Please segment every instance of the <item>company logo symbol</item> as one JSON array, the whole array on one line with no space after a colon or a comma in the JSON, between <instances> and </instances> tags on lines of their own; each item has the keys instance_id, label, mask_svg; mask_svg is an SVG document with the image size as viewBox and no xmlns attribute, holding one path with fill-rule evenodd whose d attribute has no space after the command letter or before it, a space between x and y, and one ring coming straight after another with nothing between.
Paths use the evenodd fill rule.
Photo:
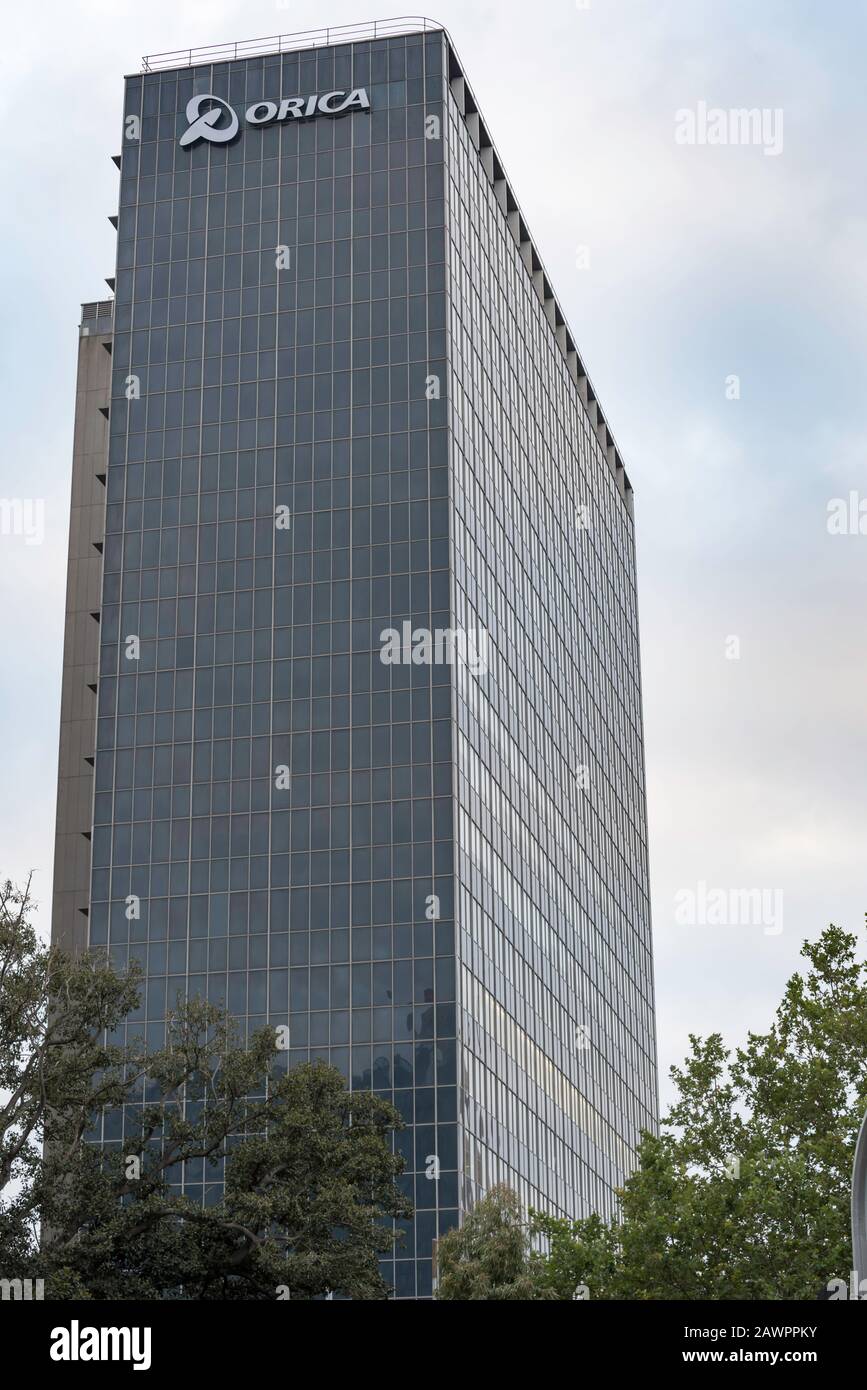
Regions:
<instances>
[{"instance_id":1,"label":"company logo symbol","mask_svg":"<svg viewBox=\"0 0 867 1390\"><path fill-rule=\"evenodd\" d=\"M305 120L318 115L335 116L351 110L370 110L370 102L364 87L347 91L338 91L282 99L278 102L265 100L253 103L245 112L245 120L248 125L261 126L288 120ZM200 139L216 143L227 143L238 133L240 124L238 115L224 98L209 94L197 94L188 102L186 110L188 128L180 138L180 146L188 147ZM229 124L217 124L225 116L229 116ZM202 107L207 103L216 103L203 113Z\"/></svg>"},{"instance_id":2,"label":"company logo symbol","mask_svg":"<svg viewBox=\"0 0 867 1390\"><path fill-rule=\"evenodd\" d=\"M215 143L224 143L234 138L239 129L239 119L232 107L223 98L210 94L199 94L192 97L186 106L186 116L189 126L180 139L180 146L189 146L200 138ZM217 122L223 114L229 114L229 125L218 127ZM207 101L218 104L201 114L201 108Z\"/></svg>"}]
</instances>

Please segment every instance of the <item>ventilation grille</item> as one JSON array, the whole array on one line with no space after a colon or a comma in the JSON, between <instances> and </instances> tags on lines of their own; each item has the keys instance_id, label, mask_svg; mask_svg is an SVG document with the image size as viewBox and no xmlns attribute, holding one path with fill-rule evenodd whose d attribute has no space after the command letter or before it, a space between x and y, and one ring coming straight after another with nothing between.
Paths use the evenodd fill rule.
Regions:
<instances>
[{"instance_id":1,"label":"ventilation grille","mask_svg":"<svg viewBox=\"0 0 867 1390\"><path fill-rule=\"evenodd\" d=\"M113 314L113 300L86 303L81 305L81 323L108 317L111 318Z\"/></svg>"}]
</instances>

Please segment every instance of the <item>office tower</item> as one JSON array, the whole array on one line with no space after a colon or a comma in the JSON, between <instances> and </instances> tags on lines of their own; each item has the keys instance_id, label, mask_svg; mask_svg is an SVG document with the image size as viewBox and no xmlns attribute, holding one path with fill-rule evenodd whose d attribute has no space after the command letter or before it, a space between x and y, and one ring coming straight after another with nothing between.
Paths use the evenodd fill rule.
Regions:
<instances>
[{"instance_id":1,"label":"office tower","mask_svg":"<svg viewBox=\"0 0 867 1390\"><path fill-rule=\"evenodd\" d=\"M613 1190L631 1168L639 1128L656 1124L655 1044L632 495L619 454L449 37L430 24L407 32L396 24L159 56L125 82L114 306L85 305L73 491L75 505L65 666L55 934L144 964L144 1003L128 1029L159 1043L166 1009L184 991L224 1001L246 1028L289 1023L287 1064L327 1057L351 1083L392 1097L408 1124L398 1138L417 1215L386 1274L400 1298L431 1295L433 1242L496 1181L509 1181L526 1201L568 1215L613 1211ZM208 1201L207 1175L190 1167L184 1190ZM102 1142L120 1142L122 1117L111 1116ZM91 850L89 899L80 875Z\"/></svg>"}]
</instances>

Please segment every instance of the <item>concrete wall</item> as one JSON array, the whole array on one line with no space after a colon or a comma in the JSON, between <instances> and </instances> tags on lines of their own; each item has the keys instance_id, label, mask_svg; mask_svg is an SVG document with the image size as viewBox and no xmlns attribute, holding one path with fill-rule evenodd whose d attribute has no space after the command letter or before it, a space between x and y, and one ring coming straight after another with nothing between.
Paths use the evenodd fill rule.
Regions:
<instances>
[{"instance_id":1,"label":"concrete wall","mask_svg":"<svg viewBox=\"0 0 867 1390\"><path fill-rule=\"evenodd\" d=\"M87 917L90 883L90 833L92 825L93 768L85 759L94 757L97 700L89 686L98 683L99 625L91 615L100 608L102 556L93 543L103 541L106 491L97 474L105 475L107 463L108 421L99 411L109 405L111 357L105 346L111 343L110 305L86 305L80 332L74 427L71 499L61 703L58 788L52 917L52 942L76 953L87 944Z\"/></svg>"}]
</instances>

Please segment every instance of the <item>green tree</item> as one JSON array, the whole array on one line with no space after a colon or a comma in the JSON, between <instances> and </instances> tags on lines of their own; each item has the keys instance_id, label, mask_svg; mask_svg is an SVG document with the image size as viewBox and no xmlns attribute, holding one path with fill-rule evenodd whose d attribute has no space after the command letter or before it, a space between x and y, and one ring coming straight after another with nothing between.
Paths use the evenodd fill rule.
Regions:
<instances>
[{"instance_id":1,"label":"green tree","mask_svg":"<svg viewBox=\"0 0 867 1390\"><path fill-rule=\"evenodd\" d=\"M438 1300L492 1300L513 1301L551 1299L557 1295L540 1283L532 1257L530 1235L518 1195L505 1184L494 1187L478 1202L460 1227L449 1232L439 1240L437 1248Z\"/></svg>"},{"instance_id":2,"label":"green tree","mask_svg":"<svg viewBox=\"0 0 867 1390\"><path fill-rule=\"evenodd\" d=\"M403 1161L391 1152L390 1134L402 1124L394 1107L370 1093L348 1093L340 1073L321 1062L282 1072L276 1068L276 1032L263 1028L242 1046L233 1022L217 1007L195 1000L181 1004L168 1021L166 1046L150 1053L108 1041L139 999L136 973L119 976L93 953L72 959L41 944L32 925L29 887L19 892L8 883L0 891L0 1087L5 1098L0 1104L0 1276L46 1279L46 1297L106 1299L261 1299L317 1297L330 1292L361 1299L384 1298L389 1292L378 1271L378 1257L394 1245L394 1223L413 1214L398 1184ZM226 1183L220 1202L205 1207L179 1195L178 1179L188 1161ZM100 1116L125 1105L128 1134L122 1143L100 1147L91 1142Z\"/></svg>"},{"instance_id":3,"label":"green tree","mask_svg":"<svg viewBox=\"0 0 867 1390\"><path fill-rule=\"evenodd\" d=\"M575 1223L533 1213L531 1229L551 1243L539 1278L561 1298L572 1298L577 1284L587 1284L591 1298L683 1300L714 1299L814 1299L833 1277L848 1279L851 1261L850 1182L855 1140L867 1103L867 967L856 958L856 938L831 925L816 942L801 947L810 969L792 976L768 1032L749 1035L746 1047L729 1051L718 1034L690 1038L691 1050L683 1066L671 1070L678 1094L658 1136L643 1136L638 1167L621 1192L620 1223L609 1228L595 1216Z\"/></svg>"},{"instance_id":4,"label":"green tree","mask_svg":"<svg viewBox=\"0 0 867 1390\"><path fill-rule=\"evenodd\" d=\"M618 1268L618 1228L606 1223L597 1213L582 1221L573 1221L531 1209L529 1226L531 1237L542 1237L545 1251L536 1250L531 1257L534 1276L540 1288L547 1290L550 1297L563 1300L610 1297L610 1293L600 1294L600 1290L610 1291Z\"/></svg>"},{"instance_id":5,"label":"green tree","mask_svg":"<svg viewBox=\"0 0 867 1390\"><path fill-rule=\"evenodd\" d=\"M358 1299L382 1298L387 1291L378 1271L378 1256L391 1250L394 1238L391 1228L383 1226L383 1218L411 1218L413 1208L394 1185L403 1163L392 1154L387 1135L402 1122L392 1106L368 1092L348 1092L339 1071L320 1062L295 1068L275 1084L273 1117L266 1134L248 1138L235 1152L229 1165L224 1215L242 1231L254 1233L254 1239L239 1241L245 1263L250 1262L269 1289L282 1284L291 1298L309 1298L333 1289Z\"/></svg>"}]
</instances>

